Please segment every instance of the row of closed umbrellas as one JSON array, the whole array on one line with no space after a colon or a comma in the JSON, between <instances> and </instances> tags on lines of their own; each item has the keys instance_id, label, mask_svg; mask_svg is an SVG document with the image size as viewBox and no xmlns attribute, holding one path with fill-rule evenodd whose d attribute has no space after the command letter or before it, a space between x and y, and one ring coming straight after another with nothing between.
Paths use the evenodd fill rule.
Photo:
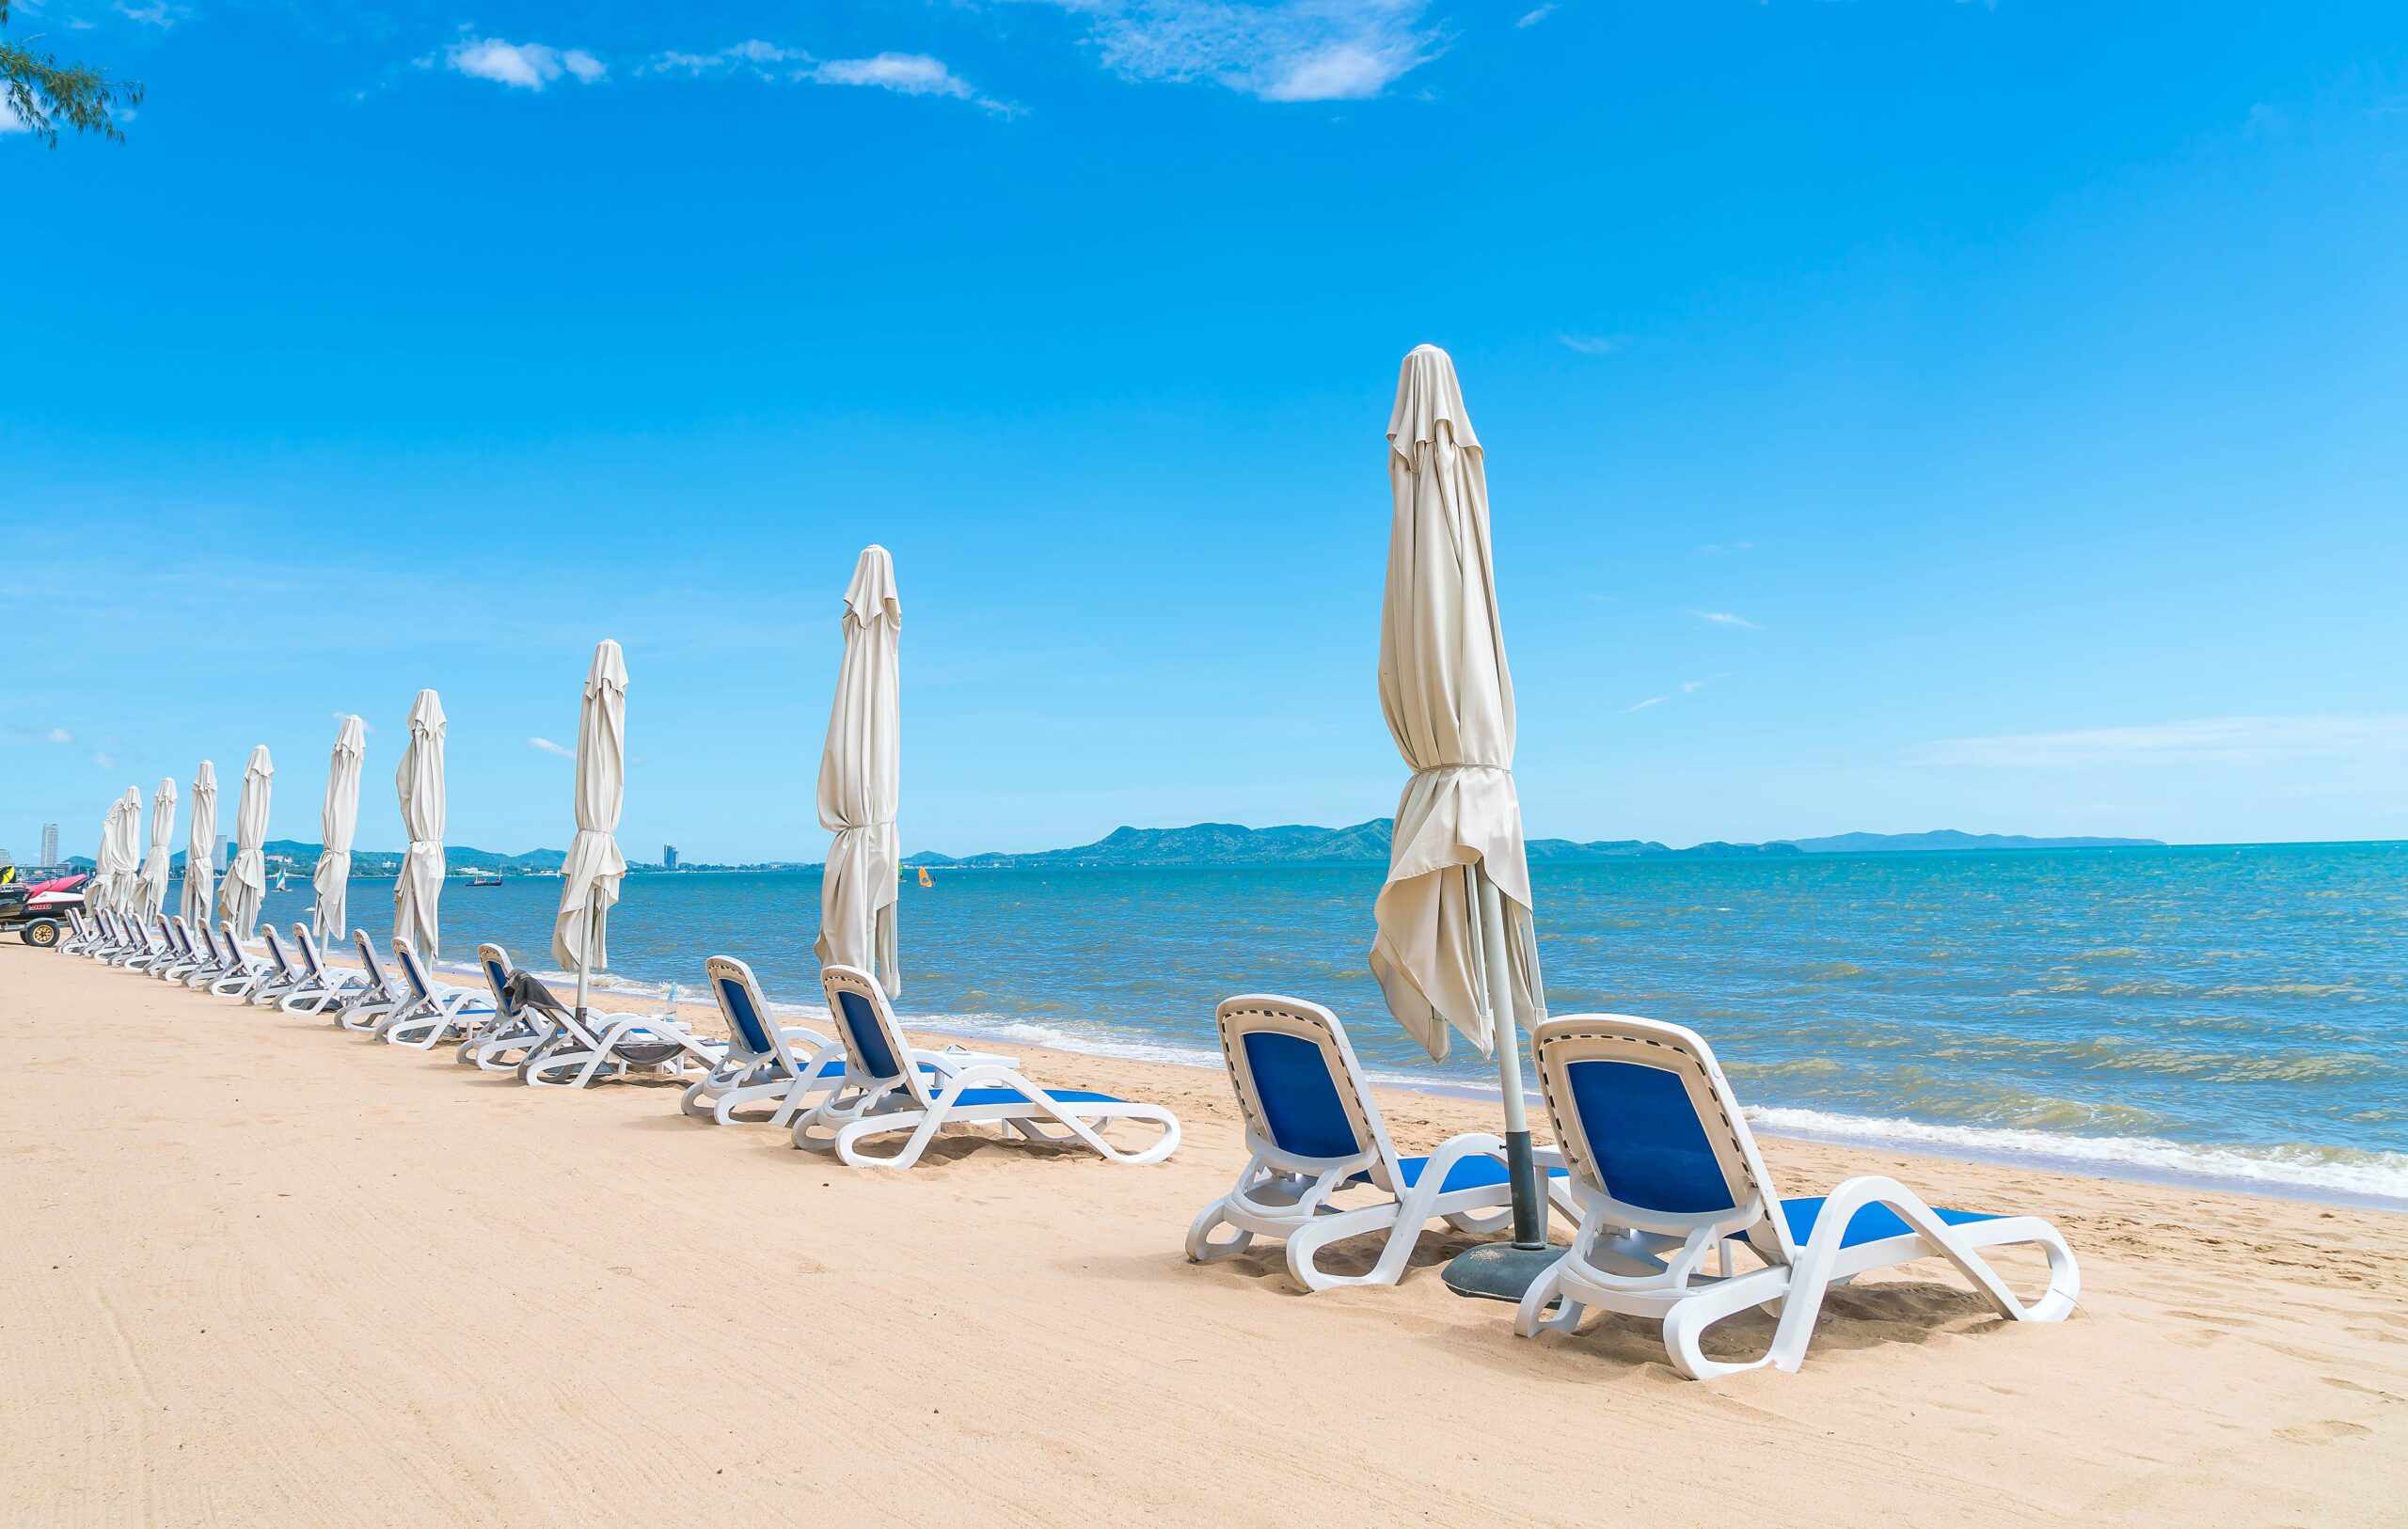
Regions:
<instances>
[{"instance_id":1,"label":"row of closed umbrellas","mask_svg":"<svg viewBox=\"0 0 2408 1529\"><path fill-rule=\"evenodd\" d=\"M1405 356L1386 435L1393 509L1377 681L1384 716L1411 774L1396 810L1389 874L1375 905L1370 966L1393 1015L1435 1057L1444 1058L1453 1031L1499 1059L1509 1140L1528 1148L1516 1030L1545 1017L1530 889L1513 770L1516 719L1494 579L1483 450L1469 421L1451 358L1427 344ZM876 544L862 551L843 600L844 648L818 780L818 818L833 835L823 875L818 959L874 972L891 994L898 994L899 595L892 557ZM624 803L626 669L618 643L601 642L586 677L576 755L576 834L566 857L552 954L578 972L581 1009L589 972L606 967L606 925L626 868L613 837ZM445 807L443 709L430 688L414 703L396 788L409 843L395 887L395 937L436 954ZM134 787L109 810L93 896L103 908L156 914L164 909L177 788L167 780L153 798L149 856L135 862L141 799ZM322 938L341 939L364 740L360 718L345 717L329 764L314 922ZM216 895L219 913L248 935L267 887L262 851L274 768L262 745L246 764L237 813L237 847ZM212 894L216 781L207 761L196 777L182 912L206 918Z\"/></svg>"}]
</instances>

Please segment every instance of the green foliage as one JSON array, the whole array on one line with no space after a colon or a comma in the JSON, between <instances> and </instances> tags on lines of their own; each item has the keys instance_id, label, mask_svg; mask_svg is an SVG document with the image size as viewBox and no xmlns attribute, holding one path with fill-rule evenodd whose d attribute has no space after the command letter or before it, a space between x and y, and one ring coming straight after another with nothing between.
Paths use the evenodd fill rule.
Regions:
<instances>
[{"instance_id":1,"label":"green foliage","mask_svg":"<svg viewBox=\"0 0 2408 1529\"><path fill-rule=\"evenodd\" d=\"M0 101L31 131L55 149L61 124L77 133L95 133L107 139L124 139L111 111L139 105L143 91L139 83L112 81L102 71L81 64L61 64L55 55L36 52L24 44L0 40ZM9 21L10 0L0 0L0 27Z\"/></svg>"}]
</instances>

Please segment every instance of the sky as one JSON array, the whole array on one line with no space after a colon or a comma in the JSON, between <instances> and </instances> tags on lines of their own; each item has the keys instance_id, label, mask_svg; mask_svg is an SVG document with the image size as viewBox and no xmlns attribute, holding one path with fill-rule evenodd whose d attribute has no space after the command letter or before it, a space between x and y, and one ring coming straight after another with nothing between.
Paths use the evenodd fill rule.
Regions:
<instances>
[{"instance_id":1,"label":"sky","mask_svg":"<svg viewBox=\"0 0 2408 1529\"><path fill-rule=\"evenodd\" d=\"M1502 611L1520 705L1517 779L1531 835L1687 843L1932 828L2222 841L2408 838L2408 7L1998 0L1312 1L962 0L775 6L20 0L9 31L146 85L122 145L0 131L0 221L14 257L0 396L0 844L30 857L42 821L88 855L111 797L215 761L226 820L251 745L277 759L272 833L312 841L339 717L371 723L358 844L401 843L391 782L413 696L436 686L449 715L450 843L512 851L566 843L578 687L597 638L626 648L630 858L816 858L813 787L836 667L839 598L863 544L891 547L903 597L904 846L954 853L1085 843L1121 824L1354 822L1391 812L1405 774L1380 718L1374 677L1388 506L1384 432L1402 355L1424 340L1451 351L1487 460Z\"/></svg>"}]
</instances>

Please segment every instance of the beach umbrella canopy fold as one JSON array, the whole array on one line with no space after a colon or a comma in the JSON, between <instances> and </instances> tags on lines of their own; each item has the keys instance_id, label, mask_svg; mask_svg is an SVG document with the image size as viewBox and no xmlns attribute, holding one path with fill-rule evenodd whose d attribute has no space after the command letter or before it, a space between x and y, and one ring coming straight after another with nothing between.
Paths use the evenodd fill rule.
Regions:
<instances>
[{"instance_id":1,"label":"beach umbrella canopy fold","mask_svg":"<svg viewBox=\"0 0 2408 1529\"><path fill-rule=\"evenodd\" d=\"M213 761L200 761L194 782L187 853L181 909L188 925L199 926L208 921L214 894L217 784Z\"/></svg>"},{"instance_id":2,"label":"beach umbrella canopy fold","mask_svg":"<svg viewBox=\"0 0 2408 1529\"><path fill-rule=\"evenodd\" d=\"M1378 677L1383 711L1401 755L1413 771L1396 809L1389 873L1374 906L1377 930L1369 963L1396 1018L1435 1058L1446 1057L1451 1029L1490 1053L1496 1042L1491 960L1504 961L1512 1020L1528 1027L1545 1017L1529 881L1513 767L1515 739L1514 703L1495 590L1483 456L1447 353L1426 344L1405 357L1388 433L1393 511ZM1479 903L1482 879L1500 895L1504 951L1488 950Z\"/></svg>"},{"instance_id":3,"label":"beach umbrella canopy fold","mask_svg":"<svg viewBox=\"0 0 2408 1529\"><path fill-rule=\"evenodd\" d=\"M834 834L823 871L821 930L815 947L819 960L873 972L891 997L902 992L896 922L898 891L899 704L898 662L900 607L892 557L881 545L863 550L844 600L843 654L817 783L819 823Z\"/></svg>"},{"instance_id":4,"label":"beach umbrella canopy fold","mask_svg":"<svg viewBox=\"0 0 2408 1529\"><path fill-rule=\"evenodd\" d=\"M170 777L162 779L154 796L148 845L139 876L141 912L155 918L164 914L171 865L171 840L178 796L177 785Z\"/></svg>"},{"instance_id":5,"label":"beach umbrella canopy fold","mask_svg":"<svg viewBox=\"0 0 2408 1529\"><path fill-rule=\"evenodd\" d=\"M398 798L407 843L395 886L394 937L410 944L422 956L432 960L438 953L437 909L445 869L442 843L446 818L445 749L446 718L436 691L430 688L420 691L408 715L406 745L396 776Z\"/></svg>"},{"instance_id":6,"label":"beach umbrella canopy fold","mask_svg":"<svg viewBox=\"0 0 2408 1529\"><path fill-rule=\"evenodd\" d=\"M232 923L239 938L248 938L254 932L266 890L263 849L268 825L273 768L269 749L263 744L255 747L247 762L237 807L236 850L219 891L219 915Z\"/></svg>"},{"instance_id":7,"label":"beach umbrella canopy fold","mask_svg":"<svg viewBox=\"0 0 2408 1529\"><path fill-rule=\"evenodd\" d=\"M322 812L322 849L312 877L315 893L312 928L321 942L335 943L344 938L348 881L365 748L365 722L354 714L343 718L331 756L325 798Z\"/></svg>"},{"instance_id":8,"label":"beach umbrella canopy fold","mask_svg":"<svg viewBox=\"0 0 2408 1529\"><path fill-rule=\"evenodd\" d=\"M562 866L562 892L552 942L554 959L580 972L607 969L607 910L617 902L626 865L613 836L625 803L625 714L627 675L619 643L605 638L595 650L584 687L576 753L574 798L578 829Z\"/></svg>"}]
</instances>

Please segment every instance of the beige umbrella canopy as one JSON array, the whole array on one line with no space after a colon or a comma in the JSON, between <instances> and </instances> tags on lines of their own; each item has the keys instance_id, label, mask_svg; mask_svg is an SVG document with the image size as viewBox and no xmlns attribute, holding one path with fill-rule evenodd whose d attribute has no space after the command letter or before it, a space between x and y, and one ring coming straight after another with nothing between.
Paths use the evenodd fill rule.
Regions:
<instances>
[{"instance_id":1,"label":"beige umbrella canopy","mask_svg":"<svg viewBox=\"0 0 2408 1529\"><path fill-rule=\"evenodd\" d=\"M1413 771L1397 808L1388 877L1377 900L1370 966L1397 1019L1436 1058L1448 1054L1450 1026L1490 1053L1497 1017L1528 1026L1545 1016L1521 819L1513 774L1516 717L1494 584L1482 450L1467 418L1451 361L1445 352L1425 344L1406 356L1387 435L1394 507L1383 617L1379 686L1384 714L1401 753ZM1501 932L1483 929L1483 887L1497 899Z\"/></svg>"},{"instance_id":2,"label":"beige umbrella canopy","mask_svg":"<svg viewBox=\"0 0 2408 1529\"><path fill-rule=\"evenodd\" d=\"M623 809L625 791L625 711L628 678L619 643L605 638L594 651L581 701L575 774L575 813L578 829L563 862L562 897L552 942L553 957L579 973L578 1010L585 1010L589 973L607 969L608 909L617 902L626 864L613 836Z\"/></svg>"},{"instance_id":3,"label":"beige umbrella canopy","mask_svg":"<svg viewBox=\"0 0 2408 1529\"><path fill-rule=\"evenodd\" d=\"M237 809L235 855L220 888L219 906L221 916L232 923L238 938L247 939L254 932L266 890L263 850L269 817L273 767L269 750L263 743L254 748L247 763Z\"/></svg>"},{"instance_id":4,"label":"beige umbrella canopy","mask_svg":"<svg viewBox=\"0 0 2408 1529\"><path fill-rule=\"evenodd\" d=\"M181 908L187 924L197 927L208 922L214 900L217 784L213 763L205 760L200 762L194 782L187 853Z\"/></svg>"},{"instance_id":5,"label":"beige umbrella canopy","mask_svg":"<svg viewBox=\"0 0 2408 1529\"><path fill-rule=\"evenodd\" d=\"M139 911L154 919L164 914L171 857L169 843L172 836L177 800L177 787L172 778L162 778L154 796L148 844L139 877Z\"/></svg>"},{"instance_id":6,"label":"beige umbrella canopy","mask_svg":"<svg viewBox=\"0 0 2408 1529\"><path fill-rule=\"evenodd\" d=\"M315 897L312 919L314 933L322 942L340 941L344 936L351 848L356 822L359 788L365 751L365 722L359 716L345 716L331 755L325 798L322 812L322 849L312 876Z\"/></svg>"},{"instance_id":7,"label":"beige umbrella canopy","mask_svg":"<svg viewBox=\"0 0 2408 1529\"><path fill-rule=\"evenodd\" d=\"M401 813L408 843L395 886L395 935L431 961L438 952L437 909L445 869L442 841L446 817L445 748L446 719L436 692L430 688L419 692L407 718L408 740L395 778Z\"/></svg>"},{"instance_id":8,"label":"beige umbrella canopy","mask_svg":"<svg viewBox=\"0 0 2408 1529\"><path fill-rule=\"evenodd\" d=\"M899 754L898 650L900 606L892 559L886 548L873 544L862 552L846 595L842 623L844 649L818 780L818 819L834 836L823 871L821 930L815 948L821 964L842 964L874 973L891 997L901 993L897 927Z\"/></svg>"}]
</instances>

